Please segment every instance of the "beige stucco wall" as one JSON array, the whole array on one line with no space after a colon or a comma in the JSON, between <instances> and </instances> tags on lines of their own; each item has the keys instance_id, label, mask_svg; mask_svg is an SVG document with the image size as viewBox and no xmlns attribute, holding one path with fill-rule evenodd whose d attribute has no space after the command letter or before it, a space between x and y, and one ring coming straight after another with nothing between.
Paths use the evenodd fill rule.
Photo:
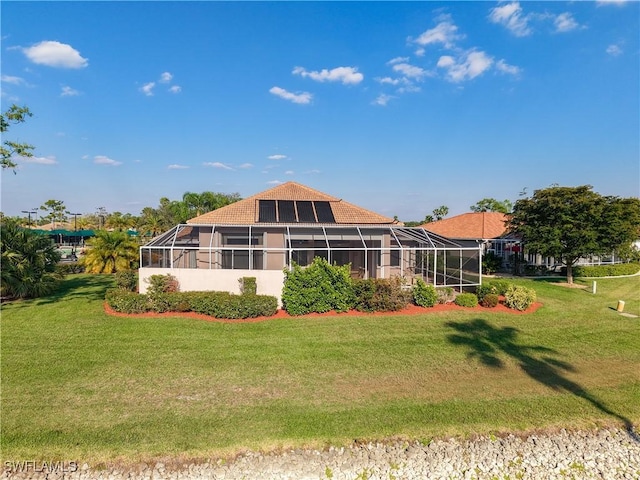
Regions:
<instances>
[{"instance_id":1,"label":"beige stucco wall","mask_svg":"<svg viewBox=\"0 0 640 480\"><path fill-rule=\"evenodd\" d=\"M152 268L139 268L139 293L146 293L148 284L145 280L154 275L162 275L171 274L178 280L181 291L225 291L240 294L239 278L244 277L256 277L258 294L278 297L278 304L281 305L281 296L284 279L284 274L282 270L242 270L206 269Z\"/></svg>"}]
</instances>

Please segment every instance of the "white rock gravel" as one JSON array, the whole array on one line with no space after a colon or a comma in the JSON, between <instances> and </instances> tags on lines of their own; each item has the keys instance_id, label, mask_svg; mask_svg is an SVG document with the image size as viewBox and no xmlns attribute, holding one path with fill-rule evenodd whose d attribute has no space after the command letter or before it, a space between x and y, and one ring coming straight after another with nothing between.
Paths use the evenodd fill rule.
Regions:
<instances>
[{"instance_id":1,"label":"white rock gravel","mask_svg":"<svg viewBox=\"0 0 640 480\"><path fill-rule=\"evenodd\" d=\"M640 480L640 437L623 430L610 430L568 432L564 430L550 434L531 434L527 436L483 437L463 441L438 439L427 443L380 443L358 444L348 448L331 447L323 451L299 449L276 453L247 452L229 461L212 459L208 462L171 467L162 463L137 465L129 469L118 468L98 470L85 465L78 465L75 472L51 472L31 470L19 472L10 472L5 461L5 470L0 478L92 480L141 480L164 479L189 480L204 479L227 480L286 480L307 480L330 479L340 480L461 479L496 480L517 479L621 479Z\"/></svg>"}]
</instances>

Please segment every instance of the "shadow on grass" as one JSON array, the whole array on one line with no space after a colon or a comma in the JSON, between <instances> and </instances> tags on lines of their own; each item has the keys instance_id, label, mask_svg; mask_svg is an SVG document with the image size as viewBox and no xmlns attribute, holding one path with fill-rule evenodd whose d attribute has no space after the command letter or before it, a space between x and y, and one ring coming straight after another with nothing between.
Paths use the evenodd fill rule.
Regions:
<instances>
[{"instance_id":1,"label":"shadow on grass","mask_svg":"<svg viewBox=\"0 0 640 480\"><path fill-rule=\"evenodd\" d=\"M51 294L46 296L33 299L7 301L4 305L10 306L13 308L19 308L52 304L65 300L82 299L89 301L100 301L105 299L106 289L114 286L112 277L108 275L99 275L79 274L77 275L69 275L62 280L57 290Z\"/></svg>"},{"instance_id":2,"label":"shadow on grass","mask_svg":"<svg viewBox=\"0 0 640 480\"><path fill-rule=\"evenodd\" d=\"M483 319L475 319L467 322L449 322L445 325L456 332L447 337L452 344L467 347L469 351L468 356L491 368L503 368L504 364L499 355L505 354L517 361L521 369L533 379L542 384L557 391L565 391L585 400L602 412L622 421L629 436L635 441L640 443L640 436L629 419L614 411L580 385L564 376L565 372L576 371L573 366L554 357L559 352L543 346L535 346L519 344L517 340L518 329L511 327L494 327Z\"/></svg>"}]
</instances>

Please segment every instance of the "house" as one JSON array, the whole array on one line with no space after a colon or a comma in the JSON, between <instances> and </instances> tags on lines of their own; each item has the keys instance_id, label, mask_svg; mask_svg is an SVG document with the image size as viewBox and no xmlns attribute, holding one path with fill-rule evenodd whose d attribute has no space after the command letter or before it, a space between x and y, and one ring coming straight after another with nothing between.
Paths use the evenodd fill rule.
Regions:
<instances>
[{"instance_id":1,"label":"house","mask_svg":"<svg viewBox=\"0 0 640 480\"><path fill-rule=\"evenodd\" d=\"M476 243L481 245L483 254L491 252L500 257L508 264L513 254L521 251L521 241L509 234L507 227L508 215L498 212L470 212L421 225L425 230L451 239L463 244L469 245Z\"/></svg>"},{"instance_id":2,"label":"house","mask_svg":"<svg viewBox=\"0 0 640 480\"><path fill-rule=\"evenodd\" d=\"M478 245L465 246L420 228L405 227L397 221L295 182L288 182L195 218L162 234L140 248L139 292L145 293L150 275L168 273L176 277L182 290L217 290L239 293L239 280L243 277L256 277L258 293L280 297L284 279L284 270L296 265L307 266L315 257L321 257L333 264L350 265L352 278L386 278L401 276L411 279L421 277L432 284L459 287L480 284L480 250Z\"/></svg>"}]
</instances>

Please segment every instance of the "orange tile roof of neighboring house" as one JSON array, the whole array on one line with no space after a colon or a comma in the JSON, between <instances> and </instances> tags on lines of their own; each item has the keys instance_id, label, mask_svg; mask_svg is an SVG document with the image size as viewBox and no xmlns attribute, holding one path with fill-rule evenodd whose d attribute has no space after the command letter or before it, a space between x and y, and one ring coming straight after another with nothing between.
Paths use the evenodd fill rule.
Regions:
<instances>
[{"instance_id":1,"label":"orange tile roof of neighboring house","mask_svg":"<svg viewBox=\"0 0 640 480\"><path fill-rule=\"evenodd\" d=\"M487 239L502 237L507 231L505 223L508 219L507 215L497 212L471 212L433 222L426 223L420 226L426 230L445 237L457 239Z\"/></svg>"},{"instance_id":2,"label":"orange tile roof of neighboring house","mask_svg":"<svg viewBox=\"0 0 640 480\"><path fill-rule=\"evenodd\" d=\"M186 222L192 224L216 224L239 225L252 225L258 223L258 200L324 201L329 202L335 219L336 224L399 224L394 219L386 217L346 202L336 197L331 196L295 182L287 182L234 203L191 219ZM266 225L262 221L260 225Z\"/></svg>"}]
</instances>

